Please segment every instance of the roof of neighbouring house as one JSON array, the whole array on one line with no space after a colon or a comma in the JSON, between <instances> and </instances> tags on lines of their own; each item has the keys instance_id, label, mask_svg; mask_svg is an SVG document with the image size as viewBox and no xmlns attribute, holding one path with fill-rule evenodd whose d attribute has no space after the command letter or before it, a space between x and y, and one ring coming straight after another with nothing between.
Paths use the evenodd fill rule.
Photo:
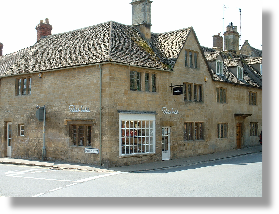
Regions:
<instances>
[{"instance_id":1,"label":"roof of neighbouring house","mask_svg":"<svg viewBox=\"0 0 279 214\"><path fill-rule=\"evenodd\" d=\"M243 56L244 55L255 57L262 57L262 50L257 49L253 47L249 44L248 40L247 39L242 46L240 52Z\"/></svg>"},{"instance_id":2,"label":"roof of neighbouring house","mask_svg":"<svg viewBox=\"0 0 279 214\"><path fill-rule=\"evenodd\" d=\"M209 66L209 70L212 77L214 81L217 81L230 83L249 86L255 87L262 88L262 74L258 71L252 66L251 65L256 63L261 64L262 62L262 57L251 57L239 54L240 55L230 52L217 51L217 50L205 47L202 47L205 56L208 63L217 61L218 57L222 57L221 58L223 62L223 74L218 75L217 73L216 75L216 70L211 66ZM231 72L231 68L240 65L240 61L243 68L243 79L239 80L233 72Z\"/></svg>"},{"instance_id":3,"label":"roof of neighbouring house","mask_svg":"<svg viewBox=\"0 0 279 214\"><path fill-rule=\"evenodd\" d=\"M68 32L48 36L45 38L41 39L32 46L4 56L0 56L0 77L26 73L40 72L78 66L109 62L119 63L133 66L137 66L165 70L172 70L188 36L192 28L188 28L166 33L152 34L150 41L145 40L136 28L130 25L125 25L111 21L93 26Z\"/></svg>"}]
</instances>

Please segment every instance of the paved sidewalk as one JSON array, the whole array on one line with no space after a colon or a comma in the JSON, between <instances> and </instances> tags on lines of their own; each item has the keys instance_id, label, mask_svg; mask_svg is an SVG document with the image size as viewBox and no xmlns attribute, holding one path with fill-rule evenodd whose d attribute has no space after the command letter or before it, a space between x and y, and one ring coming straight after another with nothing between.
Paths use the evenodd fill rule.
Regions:
<instances>
[{"instance_id":1,"label":"paved sidewalk","mask_svg":"<svg viewBox=\"0 0 279 214\"><path fill-rule=\"evenodd\" d=\"M210 162L217 160L235 157L250 154L257 153L261 153L262 151L262 147L260 144L259 146L255 146L236 150L232 150L224 152L218 152L211 154L197 156L172 160L155 162L151 163L146 163L135 165L110 168L110 170L122 171L127 172L139 172L161 170L175 168L203 163Z\"/></svg>"},{"instance_id":2,"label":"paved sidewalk","mask_svg":"<svg viewBox=\"0 0 279 214\"><path fill-rule=\"evenodd\" d=\"M55 169L60 170L66 169L75 170L82 170L100 172L113 172L117 171L128 172L141 172L148 171L161 170L180 167L185 166L193 165L201 163L209 162L217 160L229 158L255 153L262 153L262 147L260 144L259 146L255 146L241 149L228 151L224 152L218 152L211 154L204 155L186 158L164 161L127 166L118 167L114 167L107 169L103 167L83 164L73 164L67 163L46 161L32 160L23 159L5 158L0 158L0 164L7 164L22 165L31 166L46 167Z\"/></svg>"}]
</instances>

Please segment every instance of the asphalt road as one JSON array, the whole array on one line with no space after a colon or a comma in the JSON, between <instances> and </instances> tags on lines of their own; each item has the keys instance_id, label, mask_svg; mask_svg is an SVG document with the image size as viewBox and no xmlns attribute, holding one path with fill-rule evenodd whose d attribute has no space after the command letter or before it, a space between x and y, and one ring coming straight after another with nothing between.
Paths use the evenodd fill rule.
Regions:
<instances>
[{"instance_id":1,"label":"asphalt road","mask_svg":"<svg viewBox=\"0 0 279 214\"><path fill-rule=\"evenodd\" d=\"M54 170L46 168L8 165L0 165L0 196L13 197L262 197L262 153L255 153L253 154L211 162L173 169L134 173L120 172L99 172L64 170Z\"/></svg>"}]
</instances>

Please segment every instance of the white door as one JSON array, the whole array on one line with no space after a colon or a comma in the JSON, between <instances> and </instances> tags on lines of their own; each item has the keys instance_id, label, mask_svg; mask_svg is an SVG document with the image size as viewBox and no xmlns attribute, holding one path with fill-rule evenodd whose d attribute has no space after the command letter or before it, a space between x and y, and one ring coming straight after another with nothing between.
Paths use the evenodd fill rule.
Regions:
<instances>
[{"instance_id":1,"label":"white door","mask_svg":"<svg viewBox=\"0 0 279 214\"><path fill-rule=\"evenodd\" d=\"M170 160L170 136L171 130L170 132L170 127L163 127L162 130L162 160Z\"/></svg>"},{"instance_id":2,"label":"white door","mask_svg":"<svg viewBox=\"0 0 279 214\"><path fill-rule=\"evenodd\" d=\"M13 124L9 122L8 124L7 122L7 157L11 157L11 145L12 137L12 133L11 124Z\"/></svg>"}]
</instances>

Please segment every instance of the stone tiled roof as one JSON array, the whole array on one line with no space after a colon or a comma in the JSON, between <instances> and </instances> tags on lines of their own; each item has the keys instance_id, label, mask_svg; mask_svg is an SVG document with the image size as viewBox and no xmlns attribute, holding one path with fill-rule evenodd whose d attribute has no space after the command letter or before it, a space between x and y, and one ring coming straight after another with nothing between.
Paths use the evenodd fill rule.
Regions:
<instances>
[{"instance_id":1,"label":"stone tiled roof","mask_svg":"<svg viewBox=\"0 0 279 214\"><path fill-rule=\"evenodd\" d=\"M249 57L244 60L248 63L247 64L253 65L251 64L262 64L262 57Z\"/></svg>"},{"instance_id":2,"label":"stone tiled roof","mask_svg":"<svg viewBox=\"0 0 279 214\"><path fill-rule=\"evenodd\" d=\"M248 40L246 40L242 46L240 52L241 53L244 55L246 55L256 57L262 57L262 50L257 49L253 47L249 44Z\"/></svg>"},{"instance_id":3,"label":"stone tiled roof","mask_svg":"<svg viewBox=\"0 0 279 214\"><path fill-rule=\"evenodd\" d=\"M108 62L112 62L136 66L167 70L172 70L182 48L186 40L191 28L184 29L167 33L157 34L153 34L150 41L144 40L139 31L135 27L114 22L105 23L73 31L49 36L40 40L32 46L21 50L17 52L0 57L0 77L18 74L38 72L65 68L70 67L94 64Z\"/></svg>"},{"instance_id":4,"label":"stone tiled roof","mask_svg":"<svg viewBox=\"0 0 279 214\"><path fill-rule=\"evenodd\" d=\"M213 67L209 66L210 73L214 81L226 82L236 84L249 86L261 88L262 86L262 75L251 66L251 64L257 63L255 62L261 63L262 58L257 57L255 58L251 57L247 58L246 56L239 55L229 52L216 51L216 50L204 47L201 48L204 52L205 57L209 64L216 61L219 55L220 56L221 56L223 60L223 75L217 75L216 72ZM243 80L239 80L233 72L231 72L231 68L234 67L238 66L241 61L243 68Z\"/></svg>"}]
</instances>

